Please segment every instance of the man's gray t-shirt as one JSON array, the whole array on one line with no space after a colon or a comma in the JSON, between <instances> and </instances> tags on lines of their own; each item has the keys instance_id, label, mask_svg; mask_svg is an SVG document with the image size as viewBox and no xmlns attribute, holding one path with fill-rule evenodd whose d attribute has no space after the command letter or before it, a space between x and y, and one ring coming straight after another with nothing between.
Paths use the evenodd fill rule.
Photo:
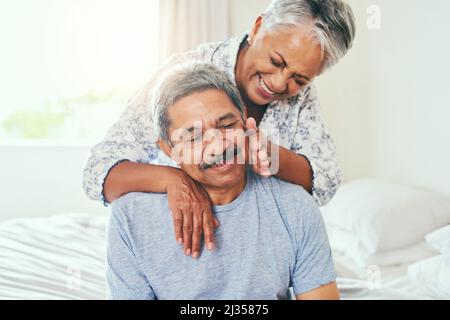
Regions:
<instances>
[{"instance_id":1,"label":"man's gray t-shirt","mask_svg":"<svg viewBox=\"0 0 450 320\"><path fill-rule=\"evenodd\" d=\"M185 255L180 244L175 241L173 222L166 194L130 193L113 202L108 231L106 268L109 299L289 299L289 286L298 295L334 281L335 276L331 252L321 213L312 197L301 187L272 177L264 179L247 169L247 183L242 193L229 204L212 207L221 225L215 231L216 249L212 251L204 249L197 260Z\"/></svg>"}]
</instances>

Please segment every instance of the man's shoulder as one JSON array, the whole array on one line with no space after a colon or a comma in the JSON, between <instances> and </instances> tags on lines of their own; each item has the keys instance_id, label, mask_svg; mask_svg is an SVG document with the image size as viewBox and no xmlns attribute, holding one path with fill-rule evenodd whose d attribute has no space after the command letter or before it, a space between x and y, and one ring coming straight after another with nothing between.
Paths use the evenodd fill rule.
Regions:
<instances>
[{"instance_id":1,"label":"man's shoulder","mask_svg":"<svg viewBox=\"0 0 450 320\"><path fill-rule=\"evenodd\" d=\"M267 178L258 176L256 180L266 192L270 192L273 200L277 203L278 211L285 224L292 232L296 233L308 226L315 224L320 217L321 214L317 204L313 197L302 187L272 176Z\"/></svg>"},{"instance_id":2,"label":"man's shoulder","mask_svg":"<svg viewBox=\"0 0 450 320\"><path fill-rule=\"evenodd\" d=\"M259 183L263 185L265 189L270 189L274 194L275 198L281 198L286 203L292 204L296 204L297 208L316 207L317 205L315 201L311 195L301 186L297 185L274 176L268 177L264 177L258 176Z\"/></svg>"},{"instance_id":3,"label":"man's shoulder","mask_svg":"<svg viewBox=\"0 0 450 320\"><path fill-rule=\"evenodd\" d=\"M143 204L165 200L167 200L167 193L155 193L135 192L131 192L124 195L112 202L112 207L119 207L117 206L123 207L135 205L139 204Z\"/></svg>"},{"instance_id":4,"label":"man's shoulder","mask_svg":"<svg viewBox=\"0 0 450 320\"><path fill-rule=\"evenodd\" d=\"M125 216L130 219L131 218L137 221L137 218L140 218L141 214L144 218L151 216L155 217L155 215L162 212L165 207L167 207L167 194L163 193L152 193L132 192L122 196L111 203L112 213L116 218L120 216Z\"/></svg>"}]
</instances>

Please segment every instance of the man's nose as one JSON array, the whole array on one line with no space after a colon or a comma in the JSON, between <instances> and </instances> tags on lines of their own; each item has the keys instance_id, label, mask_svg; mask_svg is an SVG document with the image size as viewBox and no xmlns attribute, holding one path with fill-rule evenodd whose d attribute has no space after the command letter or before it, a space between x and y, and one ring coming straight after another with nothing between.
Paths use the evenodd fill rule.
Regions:
<instances>
[{"instance_id":1,"label":"man's nose","mask_svg":"<svg viewBox=\"0 0 450 320\"><path fill-rule=\"evenodd\" d=\"M226 133L220 131L220 135L214 138L212 143L214 146L214 151L215 155L223 154L225 151L233 145L233 140L228 137L227 137ZM233 137L232 135L231 138Z\"/></svg>"},{"instance_id":2,"label":"man's nose","mask_svg":"<svg viewBox=\"0 0 450 320\"><path fill-rule=\"evenodd\" d=\"M210 159L215 157L216 156L221 155L231 146L232 142L230 139L226 139L225 133L222 132L218 130L211 134L207 140L207 144L205 148L204 155L205 159Z\"/></svg>"}]
</instances>

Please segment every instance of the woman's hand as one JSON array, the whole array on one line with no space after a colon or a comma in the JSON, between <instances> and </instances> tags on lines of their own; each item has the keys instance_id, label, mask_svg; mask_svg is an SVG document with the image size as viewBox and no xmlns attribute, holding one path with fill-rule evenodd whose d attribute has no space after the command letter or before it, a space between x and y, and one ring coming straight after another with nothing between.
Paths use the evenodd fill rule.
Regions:
<instances>
[{"instance_id":1,"label":"woman's hand","mask_svg":"<svg viewBox=\"0 0 450 320\"><path fill-rule=\"evenodd\" d=\"M270 142L258 128L257 128L255 119L250 117L246 121L246 134L248 137L248 148L247 148L249 164L251 165L254 172L260 175L265 176L271 176L272 174L270 170L271 161L270 160Z\"/></svg>"},{"instance_id":2,"label":"woman's hand","mask_svg":"<svg viewBox=\"0 0 450 320\"><path fill-rule=\"evenodd\" d=\"M206 247L210 250L215 248L214 229L219 226L218 220L212 215L210 199L205 190L196 182L183 172L177 169L167 186L166 190L168 197L169 206L172 212L175 230L175 236L178 243L183 243L185 255L192 255L193 258L198 258L200 253L200 245L202 234L204 234L204 242Z\"/></svg>"}]
</instances>

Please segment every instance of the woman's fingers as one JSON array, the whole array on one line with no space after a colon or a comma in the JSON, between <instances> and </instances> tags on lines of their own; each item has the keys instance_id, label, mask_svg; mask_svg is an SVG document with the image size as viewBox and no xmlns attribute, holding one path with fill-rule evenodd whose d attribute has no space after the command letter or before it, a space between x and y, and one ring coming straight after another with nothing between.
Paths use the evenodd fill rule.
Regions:
<instances>
[{"instance_id":1,"label":"woman's fingers","mask_svg":"<svg viewBox=\"0 0 450 320\"><path fill-rule=\"evenodd\" d=\"M198 212L198 208L196 208L196 210L193 214L193 223L192 244L192 257L195 259L199 257L200 253L200 245L203 229L203 220L202 213Z\"/></svg>"},{"instance_id":2,"label":"woman's fingers","mask_svg":"<svg viewBox=\"0 0 450 320\"><path fill-rule=\"evenodd\" d=\"M173 218L175 234L176 241L180 244L183 242L183 228L182 230L183 224L183 216L181 211L180 210L176 210L173 214Z\"/></svg>"},{"instance_id":3,"label":"woman's fingers","mask_svg":"<svg viewBox=\"0 0 450 320\"><path fill-rule=\"evenodd\" d=\"M186 255L191 255L192 251L191 252L192 244L193 223L192 211L188 210L183 210L183 228L182 226L183 232L183 241L184 251Z\"/></svg>"},{"instance_id":4,"label":"woman's fingers","mask_svg":"<svg viewBox=\"0 0 450 320\"><path fill-rule=\"evenodd\" d=\"M251 164L254 171L259 174L265 176L270 176L271 174L269 169L270 165L270 158L268 152L268 142L264 134L259 130L257 128L255 119L249 117L246 122L246 127L248 139L248 145L249 143L248 151L250 154L249 159Z\"/></svg>"},{"instance_id":5,"label":"woman's fingers","mask_svg":"<svg viewBox=\"0 0 450 320\"><path fill-rule=\"evenodd\" d=\"M249 136L249 148L251 163L251 165L257 165L258 160L257 156L258 150L258 138L257 134L253 134L255 135Z\"/></svg>"},{"instance_id":6,"label":"woman's fingers","mask_svg":"<svg viewBox=\"0 0 450 320\"><path fill-rule=\"evenodd\" d=\"M248 144L249 144L248 148L250 164L252 165L256 165L257 161L258 141L258 130L256 126L256 122L255 119L250 117L246 121L245 126L246 124L246 134L248 138Z\"/></svg>"},{"instance_id":7,"label":"woman's fingers","mask_svg":"<svg viewBox=\"0 0 450 320\"><path fill-rule=\"evenodd\" d=\"M273 174L269 170L271 161L270 156L268 150L269 142L265 136L262 132L258 130L257 133L249 137L249 150L251 156L252 162L251 162L253 170L258 174L264 176L269 176Z\"/></svg>"},{"instance_id":8,"label":"woman's fingers","mask_svg":"<svg viewBox=\"0 0 450 320\"><path fill-rule=\"evenodd\" d=\"M214 229L218 226L218 222L216 218L215 218L210 210L205 210L203 213L203 220L204 240L205 246L206 246L208 250L212 250L215 248Z\"/></svg>"},{"instance_id":9,"label":"woman's fingers","mask_svg":"<svg viewBox=\"0 0 450 320\"><path fill-rule=\"evenodd\" d=\"M269 169L270 165L270 159L269 155L267 151L267 145L265 144L258 152L258 170L262 176L270 176L271 174Z\"/></svg>"},{"instance_id":10,"label":"woman's fingers","mask_svg":"<svg viewBox=\"0 0 450 320\"><path fill-rule=\"evenodd\" d=\"M255 119L251 117L250 117L246 119L245 125L246 129L249 134L256 133L257 129L257 127Z\"/></svg>"}]
</instances>

